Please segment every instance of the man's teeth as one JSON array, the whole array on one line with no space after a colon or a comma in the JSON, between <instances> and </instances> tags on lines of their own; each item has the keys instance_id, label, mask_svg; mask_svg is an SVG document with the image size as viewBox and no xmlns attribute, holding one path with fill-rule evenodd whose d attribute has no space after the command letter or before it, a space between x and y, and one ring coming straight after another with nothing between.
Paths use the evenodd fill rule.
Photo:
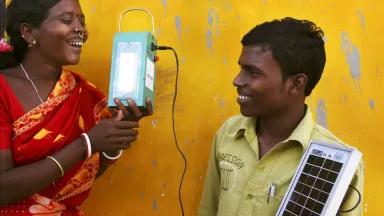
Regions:
<instances>
[{"instance_id":1,"label":"man's teeth","mask_svg":"<svg viewBox=\"0 0 384 216\"><path fill-rule=\"evenodd\" d=\"M77 46L82 47L84 43L81 41L74 41L69 43L71 44L69 45L73 46Z\"/></svg>"},{"instance_id":2,"label":"man's teeth","mask_svg":"<svg viewBox=\"0 0 384 216\"><path fill-rule=\"evenodd\" d=\"M249 96L238 95L238 99L242 102L245 102L251 99Z\"/></svg>"}]
</instances>

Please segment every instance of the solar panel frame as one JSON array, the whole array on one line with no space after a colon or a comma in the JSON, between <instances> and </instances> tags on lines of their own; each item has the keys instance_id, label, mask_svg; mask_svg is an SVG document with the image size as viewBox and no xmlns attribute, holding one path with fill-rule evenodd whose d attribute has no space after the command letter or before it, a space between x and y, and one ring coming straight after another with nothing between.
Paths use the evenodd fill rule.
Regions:
<instances>
[{"instance_id":1,"label":"solar panel frame","mask_svg":"<svg viewBox=\"0 0 384 216\"><path fill-rule=\"evenodd\" d=\"M275 216L296 215L318 215L323 216L336 215L350 183L361 159L362 155L355 147L348 147L335 142L331 144L318 141L312 140L309 145L300 162L297 170L291 181L287 191ZM307 202L303 206L299 206L303 201L302 195L306 196L308 205L312 205L312 208L306 208ZM320 167L318 166L321 161L318 162L311 157L311 154L324 159ZM304 178L303 175L309 176L310 180L306 186L306 182L300 182L300 178ZM315 177L310 174L305 174L304 169L314 173L318 172ZM321 189L315 188L315 184L319 185L322 180L323 185ZM302 194L296 190L299 183L299 189L302 193L305 188L307 194ZM321 206L322 202L315 202L319 199L323 200L326 198L325 204ZM310 190L314 189L317 190L312 193L312 191L307 192L308 188L304 186L310 187ZM285 214L287 208L293 211L289 214ZM330 188L330 183L334 180L333 186ZM334 163L330 164L332 160L341 164ZM327 180L330 173L333 175L329 177L331 181ZM292 194L296 199L292 202ZM315 196L315 200L311 198L310 195ZM308 163L309 157L312 161ZM333 174L339 172L335 177ZM324 153L324 150L328 152L328 154ZM330 172L325 176L324 176L326 172ZM308 169L314 168L315 167L313 171ZM339 153L343 151L343 155ZM325 197L327 193L329 197ZM315 192L318 193L316 197ZM329 158L331 155L332 159Z\"/></svg>"}]
</instances>

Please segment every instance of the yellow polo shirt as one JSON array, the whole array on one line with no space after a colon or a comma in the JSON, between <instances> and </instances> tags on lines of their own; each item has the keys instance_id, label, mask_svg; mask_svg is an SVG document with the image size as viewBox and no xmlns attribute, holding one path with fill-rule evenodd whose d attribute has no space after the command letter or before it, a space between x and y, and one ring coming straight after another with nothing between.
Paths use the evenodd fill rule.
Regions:
<instances>
[{"instance_id":1,"label":"yellow polo shirt","mask_svg":"<svg viewBox=\"0 0 384 216\"><path fill-rule=\"evenodd\" d=\"M316 140L328 143L343 143L330 132L326 129L313 122L312 115L308 107L304 117L297 127L286 140L276 145L259 160L259 156L258 141L255 128L257 119L249 118L240 115L232 117L226 121L218 131L214 139L205 182L205 186L198 213L199 216L271 216L276 214L282 200L304 152L307 148L310 140ZM352 181L352 185L363 195L363 173L362 162L359 167ZM358 193L351 189L347 195L347 199L341 209L346 210L351 209L358 201ZM362 199L358 207L350 213L342 213L342 216L357 216L362 214ZM276 186L275 196L268 198L269 190L272 184Z\"/></svg>"}]
</instances>

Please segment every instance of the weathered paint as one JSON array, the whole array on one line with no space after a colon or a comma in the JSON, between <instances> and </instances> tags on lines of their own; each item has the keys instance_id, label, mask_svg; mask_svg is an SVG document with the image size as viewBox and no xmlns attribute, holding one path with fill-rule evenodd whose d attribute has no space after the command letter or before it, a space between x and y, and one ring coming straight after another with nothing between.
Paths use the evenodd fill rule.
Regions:
<instances>
[{"instance_id":1,"label":"weathered paint","mask_svg":"<svg viewBox=\"0 0 384 216\"><path fill-rule=\"evenodd\" d=\"M81 1L90 33L90 37L84 48L80 65L72 68L79 71L106 92L108 88L111 52L113 34L117 28L118 17L124 9L132 7L142 7L150 10L155 16L156 32L161 32L157 38L160 45L170 45L176 49L180 58L179 94L177 99L175 117L177 135L180 147L185 153L189 163L182 191L186 215L196 215L203 184L211 142L215 132L225 119L239 112L235 99L237 93L231 83L238 70L237 60L241 50L240 38L256 24L276 18L290 16L312 20L324 29L326 41L327 62L322 79L307 101L315 117L326 120L326 126L346 142L359 148L364 154L366 181L364 196L365 215L372 216L383 214L381 206L384 201L384 173L381 166L384 162L384 137L380 136L384 118L384 88L383 61L379 51L384 49L384 38L378 33L384 24L384 1L379 0L363 1L333 0L315 1L289 0L262 0L258 1L212 0L206 1L170 0L144 1L139 4L134 1L101 1ZM183 168L182 160L175 146L172 133L171 114L172 99L174 91L175 62L171 52L157 52L161 60L157 63L156 102L154 115L141 121L139 139L125 152L120 160L107 171L105 175L98 179L88 200L83 206L87 215L97 216L108 215L181 215L178 203L178 188ZM131 14L124 23L123 29L135 30L150 29L150 19L140 14ZM356 92L356 82L360 90Z\"/></svg>"},{"instance_id":2,"label":"weathered paint","mask_svg":"<svg viewBox=\"0 0 384 216\"><path fill-rule=\"evenodd\" d=\"M362 28L364 29L366 25L366 21L365 16L363 11L359 10L356 12L356 13L360 20L360 22L361 28Z\"/></svg>"},{"instance_id":3,"label":"weathered paint","mask_svg":"<svg viewBox=\"0 0 384 216\"><path fill-rule=\"evenodd\" d=\"M359 80L361 76L360 63L360 56L358 48L354 45L351 42L346 32L341 32L342 47L346 56L347 64L348 62L350 72L353 78L354 79Z\"/></svg>"},{"instance_id":4,"label":"weathered paint","mask_svg":"<svg viewBox=\"0 0 384 216\"><path fill-rule=\"evenodd\" d=\"M375 100L374 99L370 99L369 101L369 105L372 110L374 110L375 106Z\"/></svg>"},{"instance_id":5,"label":"weathered paint","mask_svg":"<svg viewBox=\"0 0 384 216\"><path fill-rule=\"evenodd\" d=\"M152 206L153 210L157 211L158 209L157 200L153 200L152 202Z\"/></svg>"},{"instance_id":6,"label":"weathered paint","mask_svg":"<svg viewBox=\"0 0 384 216\"><path fill-rule=\"evenodd\" d=\"M325 102L323 99L320 99L318 103L318 104L316 112L316 122L326 128L327 128L327 112Z\"/></svg>"},{"instance_id":7,"label":"weathered paint","mask_svg":"<svg viewBox=\"0 0 384 216\"><path fill-rule=\"evenodd\" d=\"M167 0L161 0L161 2L164 8L166 9L167 7Z\"/></svg>"},{"instance_id":8,"label":"weathered paint","mask_svg":"<svg viewBox=\"0 0 384 216\"><path fill-rule=\"evenodd\" d=\"M163 15L164 13L164 17L166 17L167 13L167 8L168 10L167 5L168 7L167 3L168 5L167 0L161 0L161 3L163 7L164 11Z\"/></svg>"},{"instance_id":9,"label":"weathered paint","mask_svg":"<svg viewBox=\"0 0 384 216\"><path fill-rule=\"evenodd\" d=\"M209 9L208 14L208 22L211 27L213 25L213 21L216 14L214 10L213 9Z\"/></svg>"},{"instance_id":10,"label":"weathered paint","mask_svg":"<svg viewBox=\"0 0 384 216\"><path fill-rule=\"evenodd\" d=\"M213 46L212 48L213 39L212 30L208 29L210 30L207 30L206 35L206 47L211 50L212 50Z\"/></svg>"},{"instance_id":11,"label":"weathered paint","mask_svg":"<svg viewBox=\"0 0 384 216\"><path fill-rule=\"evenodd\" d=\"M152 166L155 168L157 165L157 161L156 160L152 160Z\"/></svg>"},{"instance_id":12,"label":"weathered paint","mask_svg":"<svg viewBox=\"0 0 384 216\"><path fill-rule=\"evenodd\" d=\"M181 24L181 20L180 16L176 16L175 19L175 24L177 31L179 39L180 38L181 38L182 33Z\"/></svg>"}]
</instances>

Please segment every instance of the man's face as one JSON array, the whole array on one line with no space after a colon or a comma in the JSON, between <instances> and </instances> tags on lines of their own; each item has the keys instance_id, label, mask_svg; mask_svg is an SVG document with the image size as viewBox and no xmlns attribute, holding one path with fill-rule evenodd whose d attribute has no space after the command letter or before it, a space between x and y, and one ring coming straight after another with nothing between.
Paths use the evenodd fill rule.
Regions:
<instances>
[{"instance_id":1,"label":"man's face","mask_svg":"<svg viewBox=\"0 0 384 216\"><path fill-rule=\"evenodd\" d=\"M271 51L261 46L244 46L241 53L238 63L240 66L240 71L233 81L233 85L237 88L238 95L237 100L240 106L240 110L243 115L249 117L260 117L275 116L280 114L288 104L289 100L289 89L282 77L282 72L278 62L274 59Z\"/></svg>"}]
</instances>

